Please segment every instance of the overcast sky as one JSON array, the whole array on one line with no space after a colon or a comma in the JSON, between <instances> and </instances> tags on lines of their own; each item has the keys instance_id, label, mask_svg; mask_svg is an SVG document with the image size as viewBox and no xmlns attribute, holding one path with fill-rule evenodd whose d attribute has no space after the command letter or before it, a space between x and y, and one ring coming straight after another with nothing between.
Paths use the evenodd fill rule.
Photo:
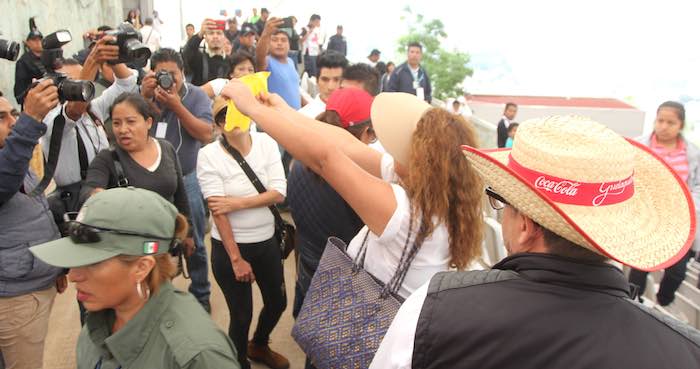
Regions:
<instances>
[{"instance_id":1,"label":"overcast sky","mask_svg":"<svg viewBox=\"0 0 700 369\"><path fill-rule=\"evenodd\" d=\"M449 37L445 46L470 53L475 74L465 85L471 93L614 97L626 100L648 111L664 100L686 96L700 98L700 47L698 13L700 2L687 0L643 1L618 0L556 1L545 0L425 1L360 0L346 1L259 1L183 0L183 22L194 23L198 29L203 17L217 17L222 8L230 14L238 7L248 16L252 7L266 6L277 16L296 15L303 24L313 12L321 14L323 28L332 36L337 24L343 24L348 41L351 59L360 60L374 47L383 51L383 60L403 61L403 56L394 54L397 38L406 32L406 25L400 21L402 9L407 5L429 18L439 18L444 22ZM156 0L155 5L167 22L169 16L180 22L175 0Z\"/></svg>"}]
</instances>

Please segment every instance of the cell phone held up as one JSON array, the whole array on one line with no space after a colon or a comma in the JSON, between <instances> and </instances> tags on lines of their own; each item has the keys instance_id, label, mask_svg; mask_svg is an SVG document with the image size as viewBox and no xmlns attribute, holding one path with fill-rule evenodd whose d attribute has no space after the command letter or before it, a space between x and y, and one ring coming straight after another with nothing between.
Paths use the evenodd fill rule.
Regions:
<instances>
[{"instance_id":1,"label":"cell phone held up","mask_svg":"<svg viewBox=\"0 0 700 369\"><path fill-rule=\"evenodd\" d=\"M283 18L283 21L279 28L293 28L292 16L289 17Z\"/></svg>"},{"instance_id":2,"label":"cell phone held up","mask_svg":"<svg viewBox=\"0 0 700 369\"><path fill-rule=\"evenodd\" d=\"M213 20L215 24L212 28L214 30L219 30L224 31L226 27L226 20Z\"/></svg>"}]
</instances>

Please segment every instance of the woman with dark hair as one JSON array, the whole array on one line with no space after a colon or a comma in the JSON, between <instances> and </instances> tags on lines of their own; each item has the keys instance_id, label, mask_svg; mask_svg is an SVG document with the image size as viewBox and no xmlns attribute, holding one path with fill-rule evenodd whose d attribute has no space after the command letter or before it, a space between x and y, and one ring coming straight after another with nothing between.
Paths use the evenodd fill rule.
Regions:
<instances>
[{"instance_id":1,"label":"woman with dark hair","mask_svg":"<svg viewBox=\"0 0 700 369\"><path fill-rule=\"evenodd\" d=\"M189 217L189 208L187 194L184 186L181 167L175 150L169 142L149 136L149 130L156 119L147 103L139 93L126 93L119 96L111 107L112 129L115 137L116 145L113 149L102 150L90 164L85 182L81 190L82 203L93 194L109 188L130 186L146 189L157 193L176 206L179 212ZM188 246L192 246L192 239L188 238L186 242Z\"/></svg>"},{"instance_id":2,"label":"woman with dark hair","mask_svg":"<svg viewBox=\"0 0 700 369\"><path fill-rule=\"evenodd\" d=\"M201 87L207 94L210 98L214 99L215 97L220 95L222 89L231 78L238 78L255 73L255 66L254 57L249 53L245 51L239 51L234 53L227 59L230 69L228 73L229 77L228 79L224 78L218 78L208 82Z\"/></svg>"},{"instance_id":3,"label":"woman with dark hair","mask_svg":"<svg viewBox=\"0 0 700 369\"><path fill-rule=\"evenodd\" d=\"M649 147L666 162L687 185L692 195L696 211L696 216L700 216L700 166L700 148L683 137L682 131L685 126L685 109L682 104L672 101L667 101L658 106L653 132L648 136L638 140ZM675 297L675 293L683 282L691 251L675 264L666 268L656 296L658 304L671 311L676 317L683 318L683 313L674 308L673 302ZM640 302L645 289L648 272L632 269L629 276L629 282L639 287ZM693 249L698 251L698 233L696 237Z\"/></svg>"},{"instance_id":4,"label":"woman with dark hair","mask_svg":"<svg viewBox=\"0 0 700 369\"><path fill-rule=\"evenodd\" d=\"M382 74L381 81L381 91L384 91L385 87L388 86L391 76L395 68L395 66L394 62L390 61L386 64L385 72Z\"/></svg>"},{"instance_id":5,"label":"woman with dark hair","mask_svg":"<svg viewBox=\"0 0 700 369\"><path fill-rule=\"evenodd\" d=\"M287 305L280 247L274 236L275 219L270 207L283 202L286 194L286 181L277 143L266 134L240 126L225 132L227 104L222 97L216 97L212 113L222 135L218 140L201 149L198 156L196 173L204 197L212 214L213 224L211 232L211 263L214 276L223 293L229 310L230 318L228 333L236 347L241 368L251 368L247 358L264 363L272 369L284 369L289 367L289 360L269 347L269 338ZM253 312L252 286L254 282L258 284L264 303L252 341L248 341ZM246 163L267 191L259 193L252 181L246 174L235 155L236 151Z\"/></svg>"}]
</instances>

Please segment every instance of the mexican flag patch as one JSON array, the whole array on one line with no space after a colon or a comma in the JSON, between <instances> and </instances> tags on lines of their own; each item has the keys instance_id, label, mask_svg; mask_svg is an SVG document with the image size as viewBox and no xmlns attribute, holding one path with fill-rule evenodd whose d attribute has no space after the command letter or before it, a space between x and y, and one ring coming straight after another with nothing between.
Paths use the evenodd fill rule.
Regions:
<instances>
[{"instance_id":1,"label":"mexican flag patch","mask_svg":"<svg viewBox=\"0 0 700 369\"><path fill-rule=\"evenodd\" d=\"M158 242L153 241L151 242L144 242L143 251L145 255L154 254L158 252L159 244Z\"/></svg>"}]
</instances>

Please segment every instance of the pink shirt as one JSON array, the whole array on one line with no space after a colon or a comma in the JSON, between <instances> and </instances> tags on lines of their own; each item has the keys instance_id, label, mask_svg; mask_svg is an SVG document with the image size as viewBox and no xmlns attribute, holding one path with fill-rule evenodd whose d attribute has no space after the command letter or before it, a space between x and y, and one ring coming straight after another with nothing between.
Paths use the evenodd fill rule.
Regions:
<instances>
[{"instance_id":1,"label":"pink shirt","mask_svg":"<svg viewBox=\"0 0 700 369\"><path fill-rule=\"evenodd\" d=\"M658 143L655 134L652 134L650 148L668 164L684 182L687 182L689 172L689 168L687 156L687 151L685 142L679 138L676 147L670 149Z\"/></svg>"}]
</instances>

